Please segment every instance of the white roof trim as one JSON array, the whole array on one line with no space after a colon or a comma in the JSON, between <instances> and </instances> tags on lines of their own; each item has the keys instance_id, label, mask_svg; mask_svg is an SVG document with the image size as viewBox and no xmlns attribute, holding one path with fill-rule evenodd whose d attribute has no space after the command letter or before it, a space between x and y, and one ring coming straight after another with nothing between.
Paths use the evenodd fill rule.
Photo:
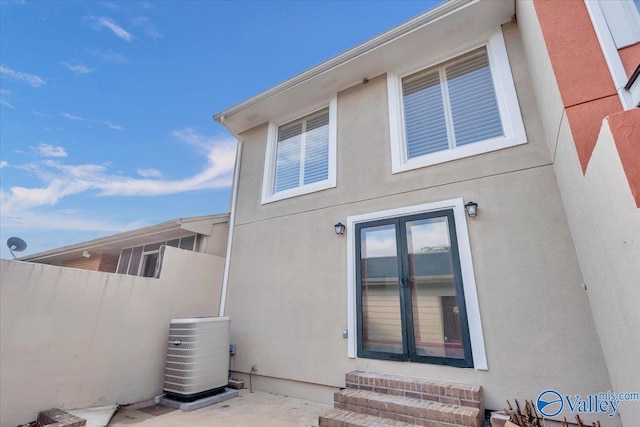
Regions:
<instances>
[{"instance_id":1,"label":"white roof trim","mask_svg":"<svg viewBox=\"0 0 640 427\"><path fill-rule=\"evenodd\" d=\"M361 55L406 33L416 28L426 24L449 12L453 11L461 6L476 0L450 0L435 7L363 43L358 45L353 48L335 56L324 62L301 73L285 81L218 114L214 115L214 119L218 122L221 116L227 117L277 93L282 92L341 64Z\"/></svg>"},{"instance_id":2,"label":"white roof trim","mask_svg":"<svg viewBox=\"0 0 640 427\"><path fill-rule=\"evenodd\" d=\"M510 20L515 12L513 1L450 0L386 32L369 40L242 102L215 115L214 120L221 122L233 133L238 134L272 119L286 109L290 113L302 107L303 102L319 102L321 98L329 98L338 92L359 83L365 78L369 79L385 73L389 65L398 61L405 61L404 53L418 47L426 55L438 45L463 41L467 34L485 34L495 31L498 26ZM430 43L424 43L427 36L432 38Z\"/></svg>"}]
</instances>

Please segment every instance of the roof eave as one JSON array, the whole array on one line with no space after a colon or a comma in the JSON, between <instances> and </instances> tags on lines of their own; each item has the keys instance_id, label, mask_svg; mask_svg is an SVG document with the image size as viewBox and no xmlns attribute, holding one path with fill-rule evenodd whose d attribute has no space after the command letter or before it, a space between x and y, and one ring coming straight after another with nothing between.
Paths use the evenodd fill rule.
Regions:
<instances>
[{"instance_id":1,"label":"roof eave","mask_svg":"<svg viewBox=\"0 0 640 427\"><path fill-rule=\"evenodd\" d=\"M294 88L307 85L313 80L334 71L338 68L358 58L366 55L385 45L410 33L449 16L466 7L473 4L481 4L481 0L449 0L415 17L332 58L242 102L214 115L214 119L222 124L235 134L241 133L261 123L255 122L250 125L240 124L235 120L228 120L233 116L241 112L251 111L253 107ZM509 8L513 10L513 2L504 2ZM371 74L368 78L376 77Z\"/></svg>"}]
</instances>

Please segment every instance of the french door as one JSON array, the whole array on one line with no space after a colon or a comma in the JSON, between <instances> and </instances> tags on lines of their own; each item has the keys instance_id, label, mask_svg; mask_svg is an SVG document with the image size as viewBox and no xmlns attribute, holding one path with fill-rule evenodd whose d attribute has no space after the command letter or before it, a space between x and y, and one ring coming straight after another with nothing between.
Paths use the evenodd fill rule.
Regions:
<instances>
[{"instance_id":1,"label":"french door","mask_svg":"<svg viewBox=\"0 0 640 427\"><path fill-rule=\"evenodd\" d=\"M358 357L364 357L441 364L463 367L473 367L470 341L464 297L453 210L444 210L396 218L392 218L356 224L357 289Z\"/></svg>"}]
</instances>

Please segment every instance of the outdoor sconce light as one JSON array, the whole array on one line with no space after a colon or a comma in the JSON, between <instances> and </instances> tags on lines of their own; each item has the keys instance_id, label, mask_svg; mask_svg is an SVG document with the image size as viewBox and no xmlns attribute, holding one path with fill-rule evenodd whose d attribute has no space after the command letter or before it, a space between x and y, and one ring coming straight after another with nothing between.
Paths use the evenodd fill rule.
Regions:
<instances>
[{"instance_id":1,"label":"outdoor sconce light","mask_svg":"<svg viewBox=\"0 0 640 427\"><path fill-rule=\"evenodd\" d=\"M477 210L478 204L472 201L470 201L464 205L466 211L469 217L473 217L472 218L477 216Z\"/></svg>"},{"instance_id":2,"label":"outdoor sconce light","mask_svg":"<svg viewBox=\"0 0 640 427\"><path fill-rule=\"evenodd\" d=\"M345 231L346 228L345 225L340 222L334 225L336 235L343 235Z\"/></svg>"}]
</instances>

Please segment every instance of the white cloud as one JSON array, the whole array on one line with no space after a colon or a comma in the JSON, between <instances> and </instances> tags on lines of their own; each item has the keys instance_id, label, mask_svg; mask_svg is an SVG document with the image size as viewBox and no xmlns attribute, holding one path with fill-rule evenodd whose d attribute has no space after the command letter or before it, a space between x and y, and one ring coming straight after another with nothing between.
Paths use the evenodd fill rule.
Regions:
<instances>
[{"instance_id":1,"label":"white cloud","mask_svg":"<svg viewBox=\"0 0 640 427\"><path fill-rule=\"evenodd\" d=\"M154 24L151 19L145 16L142 16L137 18L132 21L132 27L139 27L146 36L154 40L160 39L164 37L156 28Z\"/></svg>"},{"instance_id":2,"label":"white cloud","mask_svg":"<svg viewBox=\"0 0 640 427\"><path fill-rule=\"evenodd\" d=\"M138 175L139 175L145 178L162 178L163 176L162 172L157 169L151 168L147 168L145 169L138 169L137 171Z\"/></svg>"},{"instance_id":3,"label":"white cloud","mask_svg":"<svg viewBox=\"0 0 640 427\"><path fill-rule=\"evenodd\" d=\"M39 112L37 111L32 110L32 113L37 116L39 117L48 118L53 117L53 115Z\"/></svg>"},{"instance_id":4,"label":"white cloud","mask_svg":"<svg viewBox=\"0 0 640 427\"><path fill-rule=\"evenodd\" d=\"M11 229L12 233L38 230L38 232L62 230L69 231L86 231L110 233L115 233L124 231L131 228L126 225L103 221L95 219L95 215L88 213L72 213L65 211L51 211L43 213L32 211L22 213L18 216L4 216L0 219L4 229Z\"/></svg>"},{"instance_id":5,"label":"white cloud","mask_svg":"<svg viewBox=\"0 0 640 427\"><path fill-rule=\"evenodd\" d=\"M134 36L109 18L105 17L92 17L95 24L99 27L107 28L112 31L114 35L130 43L134 38Z\"/></svg>"},{"instance_id":6,"label":"white cloud","mask_svg":"<svg viewBox=\"0 0 640 427\"><path fill-rule=\"evenodd\" d=\"M121 126L113 123L109 121L104 121L103 123L110 128L116 130L123 130L125 129Z\"/></svg>"},{"instance_id":7,"label":"white cloud","mask_svg":"<svg viewBox=\"0 0 640 427\"><path fill-rule=\"evenodd\" d=\"M7 95L11 95L11 91L7 89L0 89L0 105L3 105L10 108L15 109L15 108L5 96Z\"/></svg>"},{"instance_id":8,"label":"white cloud","mask_svg":"<svg viewBox=\"0 0 640 427\"><path fill-rule=\"evenodd\" d=\"M70 63L65 61L64 65L65 67L77 75L83 74L87 74L91 73L96 70L92 68L91 68L86 65L82 63L76 62Z\"/></svg>"},{"instance_id":9,"label":"white cloud","mask_svg":"<svg viewBox=\"0 0 640 427\"><path fill-rule=\"evenodd\" d=\"M92 120L86 119L78 116L67 113L60 113L61 116L66 118L70 120L77 121L94 121Z\"/></svg>"},{"instance_id":10,"label":"white cloud","mask_svg":"<svg viewBox=\"0 0 640 427\"><path fill-rule=\"evenodd\" d=\"M1 194L0 214L2 218L24 218L35 209L45 206L54 206L61 198L78 194L106 196L153 196L174 194L197 190L226 188L231 185L233 169L235 161L235 143L234 139L207 136L201 135L190 129L186 129L173 133L177 138L198 148L206 160L206 165L203 170L189 177L174 180L162 179L160 171L155 171L149 176L140 178L123 175L113 171L111 164L86 164L74 165L66 164L59 160L44 160L38 163L20 166L23 169L32 172L46 184L42 187L28 188L18 186L0 190Z\"/></svg>"},{"instance_id":11,"label":"white cloud","mask_svg":"<svg viewBox=\"0 0 640 427\"><path fill-rule=\"evenodd\" d=\"M7 161L0 161L0 169L2 169L8 166L9 165Z\"/></svg>"},{"instance_id":12,"label":"white cloud","mask_svg":"<svg viewBox=\"0 0 640 427\"><path fill-rule=\"evenodd\" d=\"M55 146L50 144L40 143L36 148L39 155L43 157L54 157L58 158L63 157L67 157L68 155L64 147L60 146Z\"/></svg>"},{"instance_id":13,"label":"white cloud","mask_svg":"<svg viewBox=\"0 0 640 427\"><path fill-rule=\"evenodd\" d=\"M46 84L45 80L38 76L17 71L11 69L7 67L0 65L0 74L14 80L25 82L35 88L42 86Z\"/></svg>"},{"instance_id":14,"label":"white cloud","mask_svg":"<svg viewBox=\"0 0 640 427\"><path fill-rule=\"evenodd\" d=\"M102 121L94 119L82 117L68 113L64 112L59 115L69 120L86 122L102 124L112 129L117 130L123 130L125 128L110 121Z\"/></svg>"},{"instance_id":15,"label":"white cloud","mask_svg":"<svg viewBox=\"0 0 640 427\"><path fill-rule=\"evenodd\" d=\"M15 109L15 107L8 101L3 98L0 97L0 105L3 105L10 108Z\"/></svg>"},{"instance_id":16,"label":"white cloud","mask_svg":"<svg viewBox=\"0 0 640 427\"><path fill-rule=\"evenodd\" d=\"M127 58L123 55L119 53L115 52L109 50L105 51L101 49L88 49L87 53L102 60L107 63L118 64L127 63Z\"/></svg>"}]
</instances>

